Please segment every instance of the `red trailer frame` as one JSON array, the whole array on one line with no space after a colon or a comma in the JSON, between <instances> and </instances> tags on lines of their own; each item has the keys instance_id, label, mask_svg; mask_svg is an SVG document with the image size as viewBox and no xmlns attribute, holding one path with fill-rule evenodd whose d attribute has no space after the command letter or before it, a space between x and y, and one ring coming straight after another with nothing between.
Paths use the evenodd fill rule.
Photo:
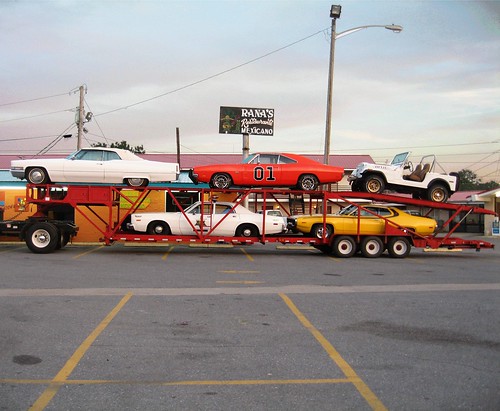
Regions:
<instances>
[{"instance_id":1,"label":"red trailer frame","mask_svg":"<svg viewBox=\"0 0 500 411\"><path fill-rule=\"evenodd\" d=\"M199 228L189 222L193 229L193 235L157 235L127 232L123 229L130 214L135 213L153 191L165 192L185 217L183 208L175 196L178 192L198 192L201 200L211 200L223 193L233 193L236 198L235 203L242 204L251 194L262 201L262 208L266 209L267 201L272 201L282 205L283 197L291 195L304 197L310 201L309 214L313 200L322 205L323 213L323 223L326 227L326 213L328 202L343 202L363 208L363 206L355 203L356 199L370 200L382 203L396 203L427 208L429 213L434 209L444 209L453 211L452 215L444 224L441 231L430 236L422 236L401 227L381 216L376 216L386 221L385 233L380 236L385 248L393 238L404 238L415 247L432 249L443 248L469 248L479 250L483 248L494 248L493 244L480 240L463 239L452 237L461 222L453 223L461 212L496 215L494 212L477 207L427 201L392 195L363 193L359 192L300 191L280 189L236 189L223 191L203 188L148 187L134 189L138 196L129 196L131 188L123 186L91 185L27 185L27 203L36 205L37 210L32 218L46 218L53 207L62 204L70 205L102 235L101 239L107 246L117 241L134 242L188 244L198 243L207 244L225 243L236 244L271 243L294 244L309 244L325 252L331 252L336 240L335 234L329 237L315 238L304 235L267 235L264 230L259 237L231 237L210 235L219 223L205 231L203 224L203 213ZM102 217L92 208L96 206L107 207L107 219ZM364 238L358 222L358 233L352 237L358 245ZM130 207L126 210L121 210L120 202L126 202ZM448 232L444 236L442 231L447 228ZM263 213L264 223L267 216ZM99 223L93 222L96 217Z\"/></svg>"}]
</instances>

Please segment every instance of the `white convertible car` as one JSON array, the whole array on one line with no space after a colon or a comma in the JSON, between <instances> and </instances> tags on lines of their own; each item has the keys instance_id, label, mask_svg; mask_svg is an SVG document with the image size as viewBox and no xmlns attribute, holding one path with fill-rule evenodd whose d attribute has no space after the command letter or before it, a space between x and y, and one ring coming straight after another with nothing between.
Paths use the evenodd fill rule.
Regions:
<instances>
[{"instance_id":1,"label":"white convertible car","mask_svg":"<svg viewBox=\"0 0 500 411\"><path fill-rule=\"evenodd\" d=\"M375 193L381 193L387 189L402 193L412 194L413 198L426 199L436 202L446 202L451 195L459 189L459 178L458 173L453 173L437 172L435 168L437 163L434 155L430 155L424 156L414 169L412 162L409 160L410 152L404 152L396 155L390 164L373 164L364 162L359 164L348 178L351 185L352 191Z\"/></svg>"},{"instance_id":2,"label":"white convertible car","mask_svg":"<svg viewBox=\"0 0 500 411\"><path fill-rule=\"evenodd\" d=\"M36 184L77 182L92 183L126 184L133 187L147 186L149 182L167 182L177 180L179 173L179 165L175 163L167 163L145 160L127 150L112 148L94 147L96 148L84 148L75 152L66 158L56 159L45 159L37 158L11 161L11 174L20 179L26 179L29 183Z\"/></svg>"},{"instance_id":3,"label":"white convertible car","mask_svg":"<svg viewBox=\"0 0 500 411\"><path fill-rule=\"evenodd\" d=\"M254 213L241 205L229 202L204 202L203 207L203 216L201 212L202 203L198 201L187 208L183 212L159 212L131 214L127 229L137 232L145 232L156 235L194 235L198 234L211 235L245 237L255 237L264 233L263 227L265 218L265 234L278 234L284 232L286 228L282 217Z\"/></svg>"}]
</instances>

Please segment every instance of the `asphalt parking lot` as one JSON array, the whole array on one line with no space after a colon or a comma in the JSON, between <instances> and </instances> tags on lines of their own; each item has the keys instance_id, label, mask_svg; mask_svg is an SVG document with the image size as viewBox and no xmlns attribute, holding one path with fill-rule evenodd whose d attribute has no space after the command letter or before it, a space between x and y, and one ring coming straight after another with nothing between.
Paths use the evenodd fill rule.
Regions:
<instances>
[{"instance_id":1,"label":"asphalt parking lot","mask_svg":"<svg viewBox=\"0 0 500 411\"><path fill-rule=\"evenodd\" d=\"M34 255L24 245L0 244L0 410L166 410L332 410L472 410L500 410L500 240L485 239L496 243L495 250L431 253L415 250L404 261L387 257L338 259L306 247L278 247L272 244L225 248L195 248L180 246L141 247L116 244L110 247L69 245L54 254Z\"/></svg>"}]
</instances>

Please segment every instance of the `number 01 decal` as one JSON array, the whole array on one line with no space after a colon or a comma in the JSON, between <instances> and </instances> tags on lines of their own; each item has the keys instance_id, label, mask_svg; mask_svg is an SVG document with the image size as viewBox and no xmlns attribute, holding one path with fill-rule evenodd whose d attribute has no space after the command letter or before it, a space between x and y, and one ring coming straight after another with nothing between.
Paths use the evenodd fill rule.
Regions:
<instances>
[{"instance_id":1,"label":"number 01 decal","mask_svg":"<svg viewBox=\"0 0 500 411\"><path fill-rule=\"evenodd\" d=\"M265 179L267 181L275 181L276 179L273 172L273 167L271 166L267 166L264 170L264 167L260 166L258 166L254 168L254 179L257 181L261 181ZM268 174L266 178L266 176L266 169Z\"/></svg>"}]
</instances>

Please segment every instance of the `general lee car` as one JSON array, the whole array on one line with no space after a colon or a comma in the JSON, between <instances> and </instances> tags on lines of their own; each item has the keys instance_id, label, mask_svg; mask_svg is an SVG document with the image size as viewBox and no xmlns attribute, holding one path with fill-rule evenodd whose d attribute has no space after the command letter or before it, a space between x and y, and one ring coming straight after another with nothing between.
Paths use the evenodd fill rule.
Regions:
<instances>
[{"instance_id":1,"label":"general lee car","mask_svg":"<svg viewBox=\"0 0 500 411\"><path fill-rule=\"evenodd\" d=\"M199 200L181 212L167 212L135 213L130 215L130 222L126 224L126 229L138 232L144 232L155 235L194 235L203 233L207 235L246 237L254 237L264 234L278 234L285 231L286 226L282 217L254 213L240 204L228 202L206 202L202 204Z\"/></svg>"},{"instance_id":2,"label":"general lee car","mask_svg":"<svg viewBox=\"0 0 500 411\"><path fill-rule=\"evenodd\" d=\"M37 158L11 161L11 174L20 179L26 179L29 183L36 184L77 182L92 183L126 184L133 187L147 186L151 182L167 182L177 180L179 173L179 165L175 163L168 163L145 160L131 152L124 149L95 147L96 148L84 148L77 151L65 158L57 159L43 159Z\"/></svg>"},{"instance_id":3,"label":"general lee car","mask_svg":"<svg viewBox=\"0 0 500 411\"><path fill-rule=\"evenodd\" d=\"M194 167L190 172L190 178L196 184L201 182L209 184L211 188L226 189L235 186L253 187L257 186L280 187L291 187L307 191L316 189L319 184L335 183L341 180L345 170L340 167L324 165L301 155L285 153L253 153L240 164L222 164Z\"/></svg>"},{"instance_id":4,"label":"general lee car","mask_svg":"<svg viewBox=\"0 0 500 411\"><path fill-rule=\"evenodd\" d=\"M325 219L326 233L324 233L323 215L308 215L296 217L294 226L294 230L319 238L324 236L329 237L332 233L348 235L357 235L359 226L359 235L380 235L384 234L386 221L394 223L395 227L403 228L414 232L423 236L430 235L435 231L437 224L435 220L430 218L412 215L396 207L379 205L378 204L361 207L354 205L346 207L336 214L327 215Z\"/></svg>"},{"instance_id":5,"label":"general lee car","mask_svg":"<svg viewBox=\"0 0 500 411\"><path fill-rule=\"evenodd\" d=\"M375 193L381 193L386 189L393 190L397 192L412 194L414 198L426 199L436 202L446 202L450 195L459 189L459 180L458 173L440 173L435 170L436 166L435 155L430 155L424 156L414 169L412 162L409 160L410 152L403 152L395 156L390 164L372 164L364 162L359 164L353 172L348 178L351 185L352 191Z\"/></svg>"}]
</instances>

